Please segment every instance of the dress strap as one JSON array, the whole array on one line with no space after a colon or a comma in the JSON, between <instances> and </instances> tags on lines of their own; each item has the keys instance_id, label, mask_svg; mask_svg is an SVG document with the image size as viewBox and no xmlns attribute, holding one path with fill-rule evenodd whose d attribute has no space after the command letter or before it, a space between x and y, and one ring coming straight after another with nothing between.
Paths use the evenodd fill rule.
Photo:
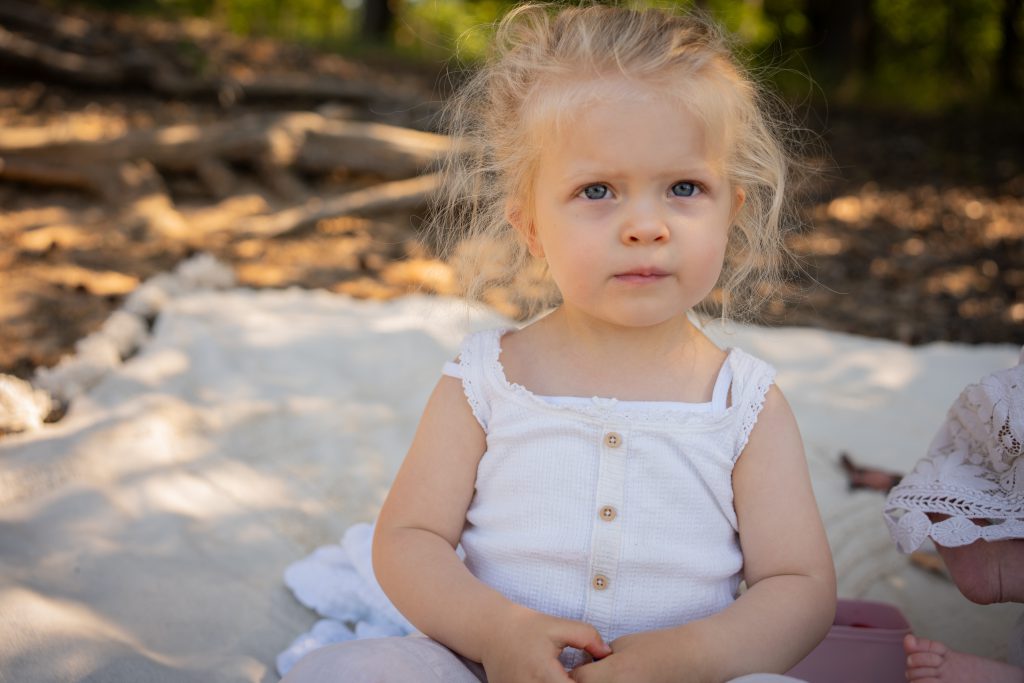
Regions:
<instances>
[{"instance_id":1,"label":"dress strap","mask_svg":"<svg viewBox=\"0 0 1024 683\"><path fill-rule=\"evenodd\" d=\"M711 404L713 413L723 413L727 408L727 401L732 382L733 376L731 364L727 357L720 370L713 391Z\"/></svg>"},{"instance_id":2,"label":"dress strap","mask_svg":"<svg viewBox=\"0 0 1024 683\"><path fill-rule=\"evenodd\" d=\"M768 391L775 380L776 371L774 367L767 363L738 349L733 349L730 355L733 367L733 407L737 410L738 421L736 446L733 458L738 458L747 444L750 435L761 411Z\"/></svg>"},{"instance_id":3,"label":"dress strap","mask_svg":"<svg viewBox=\"0 0 1024 683\"><path fill-rule=\"evenodd\" d=\"M464 376L461 364L451 361L446 361L442 369L442 374L451 377L462 380Z\"/></svg>"}]
</instances>

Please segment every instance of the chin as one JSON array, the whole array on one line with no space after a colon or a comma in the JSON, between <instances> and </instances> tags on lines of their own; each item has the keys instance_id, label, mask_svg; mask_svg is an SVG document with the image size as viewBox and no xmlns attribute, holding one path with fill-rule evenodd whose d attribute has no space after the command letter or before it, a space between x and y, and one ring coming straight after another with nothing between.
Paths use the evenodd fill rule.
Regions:
<instances>
[{"instance_id":1,"label":"chin","mask_svg":"<svg viewBox=\"0 0 1024 683\"><path fill-rule=\"evenodd\" d=\"M687 320L686 310L673 311L669 312L663 311L646 311L639 309L626 312L604 318L610 323L624 327L635 328L651 328L670 323L683 321Z\"/></svg>"}]
</instances>

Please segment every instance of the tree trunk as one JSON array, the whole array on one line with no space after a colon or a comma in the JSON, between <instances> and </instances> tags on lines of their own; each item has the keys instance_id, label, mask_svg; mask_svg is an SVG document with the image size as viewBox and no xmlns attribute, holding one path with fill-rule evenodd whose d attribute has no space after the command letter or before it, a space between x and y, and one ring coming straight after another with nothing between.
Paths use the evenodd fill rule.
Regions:
<instances>
[{"instance_id":1,"label":"tree trunk","mask_svg":"<svg viewBox=\"0 0 1024 683\"><path fill-rule=\"evenodd\" d=\"M997 95L1009 98L1017 96L1021 90L1021 84L1017 77L1017 73L1020 67L1020 58L1021 36L1017 26L1022 6L1022 0L1005 0L1001 16L1001 27L1002 43L996 61L996 73L995 86Z\"/></svg>"},{"instance_id":2,"label":"tree trunk","mask_svg":"<svg viewBox=\"0 0 1024 683\"><path fill-rule=\"evenodd\" d=\"M808 0L806 14L811 27L810 34L811 49L825 66L830 76L843 88L853 85L873 68L875 59L875 23L870 0L850 0L846 2L833 2L829 0Z\"/></svg>"},{"instance_id":3,"label":"tree trunk","mask_svg":"<svg viewBox=\"0 0 1024 683\"><path fill-rule=\"evenodd\" d=\"M364 0L363 7L363 22L362 31L364 39L370 42L383 43L390 39L394 16L389 0Z\"/></svg>"}]
</instances>

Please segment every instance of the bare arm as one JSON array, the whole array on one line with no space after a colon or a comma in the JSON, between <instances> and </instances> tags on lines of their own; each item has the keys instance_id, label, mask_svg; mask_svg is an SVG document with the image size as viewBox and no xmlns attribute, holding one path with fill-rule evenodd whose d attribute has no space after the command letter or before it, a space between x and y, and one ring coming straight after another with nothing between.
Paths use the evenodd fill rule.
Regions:
<instances>
[{"instance_id":1,"label":"bare arm","mask_svg":"<svg viewBox=\"0 0 1024 683\"><path fill-rule=\"evenodd\" d=\"M612 643L612 656L577 670L577 680L583 683L606 681L721 681L752 672L785 672L803 658L825 635L834 618L836 590L832 558L811 487L798 427L786 400L777 388L771 387L756 425L733 473L734 500L748 588L731 606L714 615L676 628L624 636Z\"/></svg>"},{"instance_id":2,"label":"bare arm","mask_svg":"<svg viewBox=\"0 0 1024 683\"><path fill-rule=\"evenodd\" d=\"M593 627L543 615L514 604L472 576L455 552L473 494L477 466L485 448L485 436L470 409L457 379L443 377L431 395L410 449L398 473L378 519L373 546L373 565L378 581L393 603L418 629L471 660L483 662L489 677L497 681L569 681L556 658L566 644L585 649L598 656L607 654L606 647Z\"/></svg>"}]
</instances>

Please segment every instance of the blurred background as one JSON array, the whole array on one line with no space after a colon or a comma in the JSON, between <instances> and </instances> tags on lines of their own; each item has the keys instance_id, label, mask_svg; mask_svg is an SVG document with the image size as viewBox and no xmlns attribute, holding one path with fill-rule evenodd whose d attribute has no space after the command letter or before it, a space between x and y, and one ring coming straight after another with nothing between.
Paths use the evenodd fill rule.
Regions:
<instances>
[{"instance_id":1,"label":"blurred background","mask_svg":"<svg viewBox=\"0 0 1024 683\"><path fill-rule=\"evenodd\" d=\"M140 282L203 250L232 265L241 284L256 287L312 287L367 298L389 298L413 291L452 293L453 273L415 238L426 199L436 182L429 169L449 142L432 131L440 103L485 52L491 24L515 3L490 0L116 0L27 2L0 2L0 372L28 378L36 367L51 365L108 317ZM760 319L768 324L807 325L918 344L944 340L969 343L1024 342L1024 0L704 0L696 3L734 31L743 58L792 109L801 128L808 175L799 188L806 227L788 240L801 263L785 294L764 305ZM488 302L511 317L522 316L530 282L490 293Z\"/></svg>"}]
</instances>

